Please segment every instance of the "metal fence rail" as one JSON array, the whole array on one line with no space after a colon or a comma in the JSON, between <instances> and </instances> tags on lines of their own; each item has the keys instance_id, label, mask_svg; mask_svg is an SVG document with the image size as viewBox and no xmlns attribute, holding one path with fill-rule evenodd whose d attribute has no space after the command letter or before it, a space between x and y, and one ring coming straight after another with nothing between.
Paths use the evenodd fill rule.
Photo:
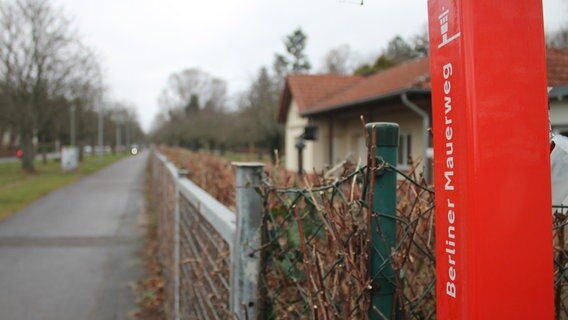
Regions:
<instances>
[{"instance_id":1,"label":"metal fence rail","mask_svg":"<svg viewBox=\"0 0 568 320\"><path fill-rule=\"evenodd\" d=\"M157 224L160 260L163 266L165 293L165 311L167 319L228 319L233 317L230 307L230 251L236 231L235 214L183 176L172 163L155 151L152 160L153 196L157 213Z\"/></svg>"}]
</instances>

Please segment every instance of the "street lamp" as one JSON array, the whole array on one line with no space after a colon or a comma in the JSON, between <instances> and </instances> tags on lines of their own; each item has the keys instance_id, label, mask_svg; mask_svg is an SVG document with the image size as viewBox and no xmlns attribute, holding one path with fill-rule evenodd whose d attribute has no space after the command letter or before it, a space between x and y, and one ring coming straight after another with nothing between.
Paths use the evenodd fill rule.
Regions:
<instances>
[{"instance_id":1,"label":"street lamp","mask_svg":"<svg viewBox=\"0 0 568 320\"><path fill-rule=\"evenodd\" d=\"M104 119L103 118L103 114L104 108L103 104L101 100L99 100L99 105L98 126L98 134L99 154L99 162L102 162L103 160L104 147L103 144L104 144L103 137L103 132L104 128L103 123Z\"/></svg>"},{"instance_id":2,"label":"street lamp","mask_svg":"<svg viewBox=\"0 0 568 320\"><path fill-rule=\"evenodd\" d=\"M306 146L305 141L312 141L317 140L318 136L318 127L312 124L309 124L304 127L304 131L297 139L295 146L298 151L298 173L300 176L303 175L303 150Z\"/></svg>"},{"instance_id":3,"label":"street lamp","mask_svg":"<svg viewBox=\"0 0 568 320\"><path fill-rule=\"evenodd\" d=\"M76 139L75 119L76 107L75 105L71 105L70 110L70 145L71 147L75 147L76 142L75 137Z\"/></svg>"},{"instance_id":4,"label":"street lamp","mask_svg":"<svg viewBox=\"0 0 568 320\"><path fill-rule=\"evenodd\" d=\"M302 136L297 141L295 145L298 151L298 173L300 176L303 175L303 149L304 149L306 145Z\"/></svg>"}]
</instances>

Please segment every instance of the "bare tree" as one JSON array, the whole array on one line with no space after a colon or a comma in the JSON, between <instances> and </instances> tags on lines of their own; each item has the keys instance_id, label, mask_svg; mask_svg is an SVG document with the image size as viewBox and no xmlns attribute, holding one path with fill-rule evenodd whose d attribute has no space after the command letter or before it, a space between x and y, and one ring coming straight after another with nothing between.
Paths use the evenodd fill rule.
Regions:
<instances>
[{"instance_id":1,"label":"bare tree","mask_svg":"<svg viewBox=\"0 0 568 320\"><path fill-rule=\"evenodd\" d=\"M352 73L353 69L350 64L351 54L351 50L349 45L342 45L329 51L326 55L324 59L324 64L323 71L324 73L344 75L347 74Z\"/></svg>"},{"instance_id":2,"label":"bare tree","mask_svg":"<svg viewBox=\"0 0 568 320\"><path fill-rule=\"evenodd\" d=\"M279 149L283 135L283 129L281 125L277 123L277 113L280 89L276 77L271 77L266 68L262 67L259 71L257 77L246 92L241 98L239 104L240 110L235 128L238 132L238 136L245 141L240 141L268 151L271 156L274 156L273 150Z\"/></svg>"},{"instance_id":3,"label":"bare tree","mask_svg":"<svg viewBox=\"0 0 568 320\"><path fill-rule=\"evenodd\" d=\"M158 101L161 108L167 112L174 109L186 109L191 108L190 104L198 102L198 109L202 109L206 107L215 109L223 106L226 95L226 83L222 80L214 77L207 73L195 68L187 69L169 76L167 86L163 89Z\"/></svg>"},{"instance_id":4,"label":"bare tree","mask_svg":"<svg viewBox=\"0 0 568 320\"><path fill-rule=\"evenodd\" d=\"M115 102L111 104L109 112L110 112L111 118L114 123L115 129L115 146L118 147L119 145L129 147L139 139L141 130L135 105L124 102Z\"/></svg>"},{"instance_id":5,"label":"bare tree","mask_svg":"<svg viewBox=\"0 0 568 320\"><path fill-rule=\"evenodd\" d=\"M425 23L421 28L416 34L411 37L410 42L413 48L414 57L418 58L421 57L425 57L429 55L429 42L428 27Z\"/></svg>"},{"instance_id":6,"label":"bare tree","mask_svg":"<svg viewBox=\"0 0 568 320\"><path fill-rule=\"evenodd\" d=\"M8 112L8 105L7 107L8 100L3 92L0 89L0 151L4 151L7 147L4 142L4 139L5 133L9 132L10 128L9 129L9 124L7 120L8 115L7 110ZM0 85L1 89L2 85Z\"/></svg>"},{"instance_id":7,"label":"bare tree","mask_svg":"<svg viewBox=\"0 0 568 320\"><path fill-rule=\"evenodd\" d=\"M93 56L86 47L81 44L69 21L60 10L53 8L48 0L17 0L0 2L0 60L1 90L8 99L8 121L19 130L21 143L24 154L22 165L25 170L34 171L34 153L33 138L38 132L43 131L56 114L54 105L73 96L73 85L85 78L85 71L97 64Z\"/></svg>"},{"instance_id":8,"label":"bare tree","mask_svg":"<svg viewBox=\"0 0 568 320\"><path fill-rule=\"evenodd\" d=\"M547 45L551 47L559 48L561 49L568 50L568 25L565 26L565 27L558 30L554 32L550 33L547 34Z\"/></svg>"},{"instance_id":9,"label":"bare tree","mask_svg":"<svg viewBox=\"0 0 568 320\"><path fill-rule=\"evenodd\" d=\"M354 74L358 75L367 76L413 59L426 57L429 53L429 44L428 31L426 26L423 26L418 32L407 40L398 35L392 38L387 44L386 48L383 49L381 53L372 64L363 64L356 68Z\"/></svg>"},{"instance_id":10,"label":"bare tree","mask_svg":"<svg viewBox=\"0 0 568 320\"><path fill-rule=\"evenodd\" d=\"M172 74L168 79L167 85L163 90L158 100L162 110L159 119L159 125L153 129L155 141L177 145L181 145L195 149L206 145L213 150L219 142L223 142L224 138L225 126L220 124L226 120L227 113L225 109L226 91L226 82L198 69L193 68Z\"/></svg>"}]
</instances>

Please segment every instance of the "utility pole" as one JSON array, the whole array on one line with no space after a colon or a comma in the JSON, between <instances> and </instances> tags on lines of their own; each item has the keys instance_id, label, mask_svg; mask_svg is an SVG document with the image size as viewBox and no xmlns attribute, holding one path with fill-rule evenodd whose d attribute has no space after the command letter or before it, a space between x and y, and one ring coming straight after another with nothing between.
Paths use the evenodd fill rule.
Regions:
<instances>
[{"instance_id":1,"label":"utility pole","mask_svg":"<svg viewBox=\"0 0 568 320\"><path fill-rule=\"evenodd\" d=\"M73 147L74 147L76 143L75 138L76 131L75 128L75 120L76 106L74 105L73 104L70 108L70 146Z\"/></svg>"},{"instance_id":2,"label":"utility pole","mask_svg":"<svg viewBox=\"0 0 568 320\"><path fill-rule=\"evenodd\" d=\"M128 119L125 125L126 127L126 145L127 149L130 149L131 143L131 138L130 133L131 135L130 128L130 120Z\"/></svg>"},{"instance_id":3,"label":"utility pole","mask_svg":"<svg viewBox=\"0 0 568 320\"><path fill-rule=\"evenodd\" d=\"M99 154L99 162L102 162L103 160L104 147L103 144L104 144L103 139L103 132L104 128L103 123L103 111L104 109L102 101L99 101L99 105L98 126L98 134Z\"/></svg>"},{"instance_id":4,"label":"utility pole","mask_svg":"<svg viewBox=\"0 0 568 320\"><path fill-rule=\"evenodd\" d=\"M120 126L120 122L116 122L116 150L114 151L118 152L119 151L119 147L121 143L121 135Z\"/></svg>"}]
</instances>

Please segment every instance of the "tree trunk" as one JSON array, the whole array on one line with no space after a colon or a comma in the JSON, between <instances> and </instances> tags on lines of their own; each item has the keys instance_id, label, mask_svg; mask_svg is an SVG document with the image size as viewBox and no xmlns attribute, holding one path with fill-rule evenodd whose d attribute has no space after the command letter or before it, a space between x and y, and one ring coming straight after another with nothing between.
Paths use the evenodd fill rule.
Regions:
<instances>
[{"instance_id":1,"label":"tree trunk","mask_svg":"<svg viewBox=\"0 0 568 320\"><path fill-rule=\"evenodd\" d=\"M35 172L34 161L35 156L34 152L33 141L33 137L32 133L24 130L23 129L21 137L21 147L23 152L22 161L22 167L25 171L30 172Z\"/></svg>"},{"instance_id":2,"label":"tree trunk","mask_svg":"<svg viewBox=\"0 0 568 320\"><path fill-rule=\"evenodd\" d=\"M10 137L8 147L10 149L14 149L16 144L17 135L16 132L18 131L12 128L10 131Z\"/></svg>"},{"instance_id":3,"label":"tree trunk","mask_svg":"<svg viewBox=\"0 0 568 320\"><path fill-rule=\"evenodd\" d=\"M6 149L4 145L4 137L6 130L4 127L0 127L0 149Z\"/></svg>"},{"instance_id":4,"label":"tree trunk","mask_svg":"<svg viewBox=\"0 0 568 320\"><path fill-rule=\"evenodd\" d=\"M78 143L80 144L77 144L78 152L79 152L79 156L78 161L81 162L83 161L84 153L84 147L82 143Z\"/></svg>"},{"instance_id":5,"label":"tree trunk","mask_svg":"<svg viewBox=\"0 0 568 320\"><path fill-rule=\"evenodd\" d=\"M47 145L45 141L48 140L43 136L45 135L39 135L38 138L38 148L37 152L41 154L42 164L47 164L47 149L48 149Z\"/></svg>"}]
</instances>

